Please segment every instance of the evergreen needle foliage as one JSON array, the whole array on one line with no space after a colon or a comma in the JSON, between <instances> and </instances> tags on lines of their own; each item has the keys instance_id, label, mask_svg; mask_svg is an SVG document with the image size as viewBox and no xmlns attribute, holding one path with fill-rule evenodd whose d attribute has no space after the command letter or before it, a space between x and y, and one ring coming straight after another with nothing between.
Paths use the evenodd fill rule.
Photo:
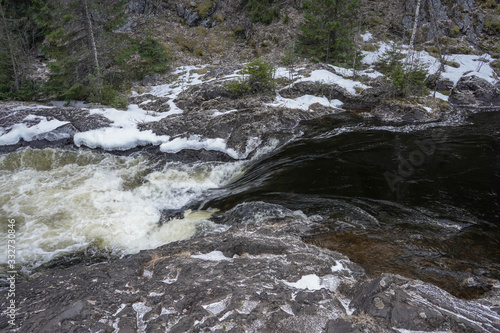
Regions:
<instances>
[{"instance_id":1,"label":"evergreen needle foliage","mask_svg":"<svg viewBox=\"0 0 500 333\"><path fill-rule=\"evenodd\" d=\"M299 41L298 50L305 56L317 61L323 61L331 63L341 63L352 65L355 53L354 33L359 24L357 17L360 4L360 0L317 0L304 2L305 9L304 13L305 21L300 27L302 32L299 36Z\"/></svg>"},{"instance_id":2,"label":"evergreen needle foliage","mask_svg":"<svg viewBox=\"0 0 500 333\"><path fill-rule=\"evenodd\" d=\"M425 64L421 63L418 59L414 59L408 63L403 63L402 61L405 57L400 48L396 44L392 44L391 48L387 49L379 58L376 63L377 69L381 72L387 75L391 83L391 90L395 97L406 97L425 94L426 89L426 80L429 74Z\"/></svg>"},{"instance_id":3,"label":"evergreen needle foliage","mask_svg":"<svg viewBox=\"0 0 500 333\"><path fill-rule=\"evenodd\" d=\"M240 96L249 93L257 93L274 92L275 87L274 72L274 66L266 62L260 58L256 58L244 67L243 72L244 76L243 80L234 80L226 82L226 87L234 96Z\"/></svg>"},{"instance_id":4,"label":"evergreen needle foliage","mask_svg":"<svg viewBox=\"0 0 500 333\"><path fill-rule=\"evenodd\" d=\"M279 6L274 4L274 0L249 0L247 4L247 8L249 9L251 14L251 18L253 22L261 22L266 24L270 24L274 18L279 18L280 14L279 10Z\"/></svg>"}]
</instances>

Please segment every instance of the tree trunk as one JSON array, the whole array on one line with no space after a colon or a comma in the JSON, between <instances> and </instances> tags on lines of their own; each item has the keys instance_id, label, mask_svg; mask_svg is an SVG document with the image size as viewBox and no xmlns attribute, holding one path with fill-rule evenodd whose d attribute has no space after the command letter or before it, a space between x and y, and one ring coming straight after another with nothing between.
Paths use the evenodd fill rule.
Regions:
<instances>
[{"instance_id":1,"label":"tree trunk","mask_svg":"<svg viewBox=\"0 0 500 333\"><path fill-rule=\"evenodd\" d=\"M99 65L98 56L95 39L90 13L88 7L88 0L84 0L84 8L87 21L88 30L88 34L90 39L90 47L91 47L94 58L95 72L97 80L99 99L102 103L102 86L100 69Z\"/></svg>"},{"instance_id":2,"label":"tree trunk","mask_svg":"<svg viewBox=\"0 0 500 333\"><path fill-rule=\"evenodd\" d=\"M407 66L413 54L413 50L415 37L418 25L418 21L419 13L420 8L421 0L418 0L417 3L415 14L414 24L410 41L410 43L406 60L406 62Z\"/></svg>"},{"instance_id":3,"label":"tree trunk","mask_svg":"<svg viewBox=\"0 0 500 333\"><path fill-rule=\"evenodd\" d=\"M13 49L13 45L9 30L7 24L3 8L0 2L0 12L2 17L5 34L7 39L10 57L14 74L14 92L18 92L20 87L18 73L17 66L14 55Z\"/></svg>"}]
</instances>

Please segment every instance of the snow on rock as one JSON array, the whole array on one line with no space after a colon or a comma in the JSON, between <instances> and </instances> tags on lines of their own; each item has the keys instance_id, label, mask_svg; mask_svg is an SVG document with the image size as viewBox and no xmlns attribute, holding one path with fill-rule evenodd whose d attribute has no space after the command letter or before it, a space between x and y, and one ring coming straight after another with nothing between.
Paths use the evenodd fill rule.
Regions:
<instances>
[{"instance_id":1,"label":"snow on rock","mask_svg":"<svg viewBox=\"0 0 500 333\"><path fill-rule=\"evenodd\" d=\"M221 138L209 139L202 139L199 135L194 135L187 138L176 138L171 141L166 142L162 143L160 147L160 151L170 153L176 153L186 149L200 150L201 149L209 150L220 151L225 153L231 157L236 159L240 158L239 154L234 149L228 148L225 140Z\"/></svg>"},{"instance_id":2,"label":"snow on rock","mask_svg":"<svg viewBox=\"0 0 500 333\"><path fill-rule=\"evenodd\" d=\"M159 145L171 138L168 136L158 136L150 130L145 131L141 131L136 128L130 127L123 128L111 127L104 128L78 133L74 135L74 142L77 147L86 146L90 148L102 148L106 150L125 150L134 148L138 146L142 146L150 144Z\"/></svg>"},{"instance_id":3,"label":"snow on rock","mask_svg":"<svg viewBox=\"0 0 500 333\"><path fill-rule=\"evenodd\" d=\"M220 251L213 251L205 254L191 255L192 259L193 258L210 261L215 261L230 260L232 259L227 257Z\"/></svg>"},{"instance_id":4,"label":"snow on rock","mask_svg":"<svg viewBox=\"0 0 500 333\"><path fill-rule=\"evenodd\" d=\"M223 299L223 300L205 305L202 305L203 308L209 312L214 315L217 315L226 309L229 299L227 298Z\"/></svg>"},{"instance_id":5,"label":"snow on rock","mask_svg":"<svg viewBox=\"0 0 500 333\"><path fill-rule=\"evenodd\" d=\"M278 95L273 103L266 104L266 105L276 107L284 107L292 109L300 109L306 111L310 109L311 105L316 104L320 104L324 106L337 108L344 104L339 100L335 99L333 100L329 100L325 97L319 97L312 95L304 95L294 99L286 98Z\"/></svg>"},{"instance_id":6,"label":"snow on rock","mask_svg":"<svg viewBox=\"0 0 500 333\"><path fill-rule=\"evenodd\" d=\"M313 291L322 289L323 288L333 291L338 287L339 281L335 276L331 275L327 275L323 277L320 277L315 274L308 274L310 275L305 275L300 278L297 282L292 282L282 281L287 285L299 289L305 289Z\"/></svg>"},{"instance_id":7,"label":"snow on rock","mask_svg":"<svg viewBox=\"0 0 500 333\"><path fill-rule=\"evenodd\" d=\"M361 35L361 37L363 41L363 42L367 42L371 40L372 40L373 36L370 32L366 31L368 32L365 32L365 33Z\"/></svg>"},{"instance_id":8,"label":"snow on rock","mask_svg":"<svg viewBox=\"0 0 500 333\"><path fill-rule=\"evenodd\" d=\"M451 66L445 65L446 71L440 75L444 78L449 78L455 85L462 76L470 76L474 75L487 81L494 84L497 82L492 68L489 63L494 60L490 55L486 54L481 56L475 55L453 55L446 57L447 60L457 62L460 66L458 69ZM432 69L437 71L436 67ZM438 64L433 65L438 66Z\"/></svg>"},{"instance_id":9,"label":"snow on rock","mask_svg":"<svg viewBox=\"0 0 500 333\"><path fill-rule=\"evenodd\" d=\"M449 100L449 96L447 96L439 92L436 92L435 95L435 97L442 100L447 101ZM432 94L433 96L433 93Z\"/></svg>"},{"instance_id":10,"label":"snow on rock","mask_svg":"<svg viewBox=\"0 0 500 333\"><path fill-rule=\"evenodd\" d=\"M143 318L146 313L151 312L152 308L145 305L146 303L142 302L138 302L133 304L132 303L132 308L136 311L137 315L136 319L137 321L137 326L140 332L145 332L147 327L147 325Z\"/></svg>"},{"instance_id":11,"label":"snow on rock","mask_svg":"<svg viewBox=\"0 0 500 333\"><path fill-rule=\"evenodd\" d=\"M5 128L0 128L0 145L10 145L18 143L22 139L25 141L32 141L35 137L39 135L48 133L64 125L70 123L66 121L61 121L54 119L49 121L46 117L29 115L23 121L32 121L38 119L41 121L37 124L32 126L29 126L24 123L15 124L11 127L8 133Z\"/></svg>"},{"instance_id":12,"label":"snow on rock","mask_svg":"<svg viewBox=\"0 0 500 333\"><path fill-rule=\"evenodd\" d=\"M361 83L362 82L355 81L351 79L347 79L341 76L326 70L320 69L322 70L318 70L312 71L309 77L305 77L295 81L295 83L311 81L316 82L320 82L328 84L336 84L346 89L350 94L356 95L357 93L355 88L359 88L363 89L370 88L366 85Z\"/></svg>"},{"instance_id":13,"label":"snow on rock","mask_svg":"<svg viewBox=\"0 0 500 333\"><path fill-rule=\"evenodd\" d=\"M445 71L441 73L442 78L450 79L455 85L462 76L470 76L474 75L484 79L493 84L498 80L495 75L494 71L490 64L494 59L488 54L479 55L461 54L444 55L446 61L451 61L456 63L460 66L457 68L445 64ZM362 51L363 58L362 62L369 65L374 65L385 52L393 47L394 42L377 42L378 49L375 51ZM418 51L413 53L414 58L427 66L430 74L438 72L440 65L439 59L430 55L427 51ZM408 53L408 45L402 45L399 49L404 56ZM405 61L404 57L401 62Z\"/></svg>"}]
</instances>

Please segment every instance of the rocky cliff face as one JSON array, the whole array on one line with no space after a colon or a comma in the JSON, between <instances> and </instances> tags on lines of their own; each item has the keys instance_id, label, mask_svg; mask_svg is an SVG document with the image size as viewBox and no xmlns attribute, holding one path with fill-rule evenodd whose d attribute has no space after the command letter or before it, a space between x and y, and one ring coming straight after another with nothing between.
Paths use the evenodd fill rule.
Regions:
<instances>
[{"instance_id":1,"label":"rocky cliff face","mask_svg":"<svg viewBox=\"0 0 500 333\"><path fill-rule=\"evenodd\" d=\"M281 17L268 25L252 22L246 5L247 1L231 0L207 1L160 1L131 0L128 5L129 21L126 29L136 34L143 35L145 27L149 27L148 33L164 41L183 64L215 61L236 62L240 63L257 56L263 56L278 63L285 49L291 47L300 31L299 26L303 19L303 1L289 1L279 4ZM418 24L417 44L435 48L435 40L439 39L443 52L473 52L472 46L487 51L496 57L500 55L500 41L496 22L500 14L497 2L465 0L454 1L438 0L424 0L421 5ZM361 15L364 28L381 38L401 39L408 42L413 27L416 3L414 0L383 1L363 0L361 6Z\"/></svg>"}]
</instances>

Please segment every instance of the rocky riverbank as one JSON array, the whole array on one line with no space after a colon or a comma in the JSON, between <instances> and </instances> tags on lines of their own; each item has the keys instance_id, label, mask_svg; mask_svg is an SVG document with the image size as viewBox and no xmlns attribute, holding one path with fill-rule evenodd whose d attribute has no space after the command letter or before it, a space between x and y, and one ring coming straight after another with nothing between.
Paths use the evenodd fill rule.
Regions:
<instances>
[{"instance_id":1,"label":"rocky riverbank","mask_svg":"<svg viewBox=\"0 0 500 333\"><path fill-rule=\"evenodd\" d=\"M9 103L0 104L0 142L2 151L11 151L23 146L49 146L72 145L104 149L110 151L128 151L141 147L159 147L162 153L176 154L186 150L196 151L193 159L243 159L252 154L258 146L269 145L272 140L281 144L301 134L300 122L333 115L362 122L366 118L392 122L418 123L454 119L456 112L454 106L464 108L500 108L500 88L484 79L474 76L465 76L454 85L447 85L447 91L441 91L437 99L431 96L405 100L391 98L387 80L372 70L358 72L358 80L350 78L351 73L343 69L319 64L307 64L292 69L278 68L275 74L277 81L276 92L236 97L226 88L225 81L241 78L240 67L208 66L181 67L155 86L140 87L130 96L128 111L124 111L89 105L80 107Z\"/></svg>"},{"instance_id":2,"label":"rocky riverbank","mask_svg":"<svg viewBox=\"0 0 500 333\"><path fill-rule=\"evenodd\" d=\"M173 243L135 255L91 265L79 264L68 268L47 270L35 278L17 284L17 332L237 332L407 332L412 331L467 332L500 332L500 292L493 291L476 301L462 301L431 285L392 274L383 274L375 279L369 279L361 268L341 254L304 243L301 238L318 224L318 218L306 216L279 206L256 202L238 206L218 217L235 224L224 233L199 237L190 240ZM2 317L1 329L8 329L8 323ZM245 216L246 224L240 224L241 216ZM2 290L2 300L7 298ZM2 301L2 309L7 305Z\"/></svg>"}]
</instances>

